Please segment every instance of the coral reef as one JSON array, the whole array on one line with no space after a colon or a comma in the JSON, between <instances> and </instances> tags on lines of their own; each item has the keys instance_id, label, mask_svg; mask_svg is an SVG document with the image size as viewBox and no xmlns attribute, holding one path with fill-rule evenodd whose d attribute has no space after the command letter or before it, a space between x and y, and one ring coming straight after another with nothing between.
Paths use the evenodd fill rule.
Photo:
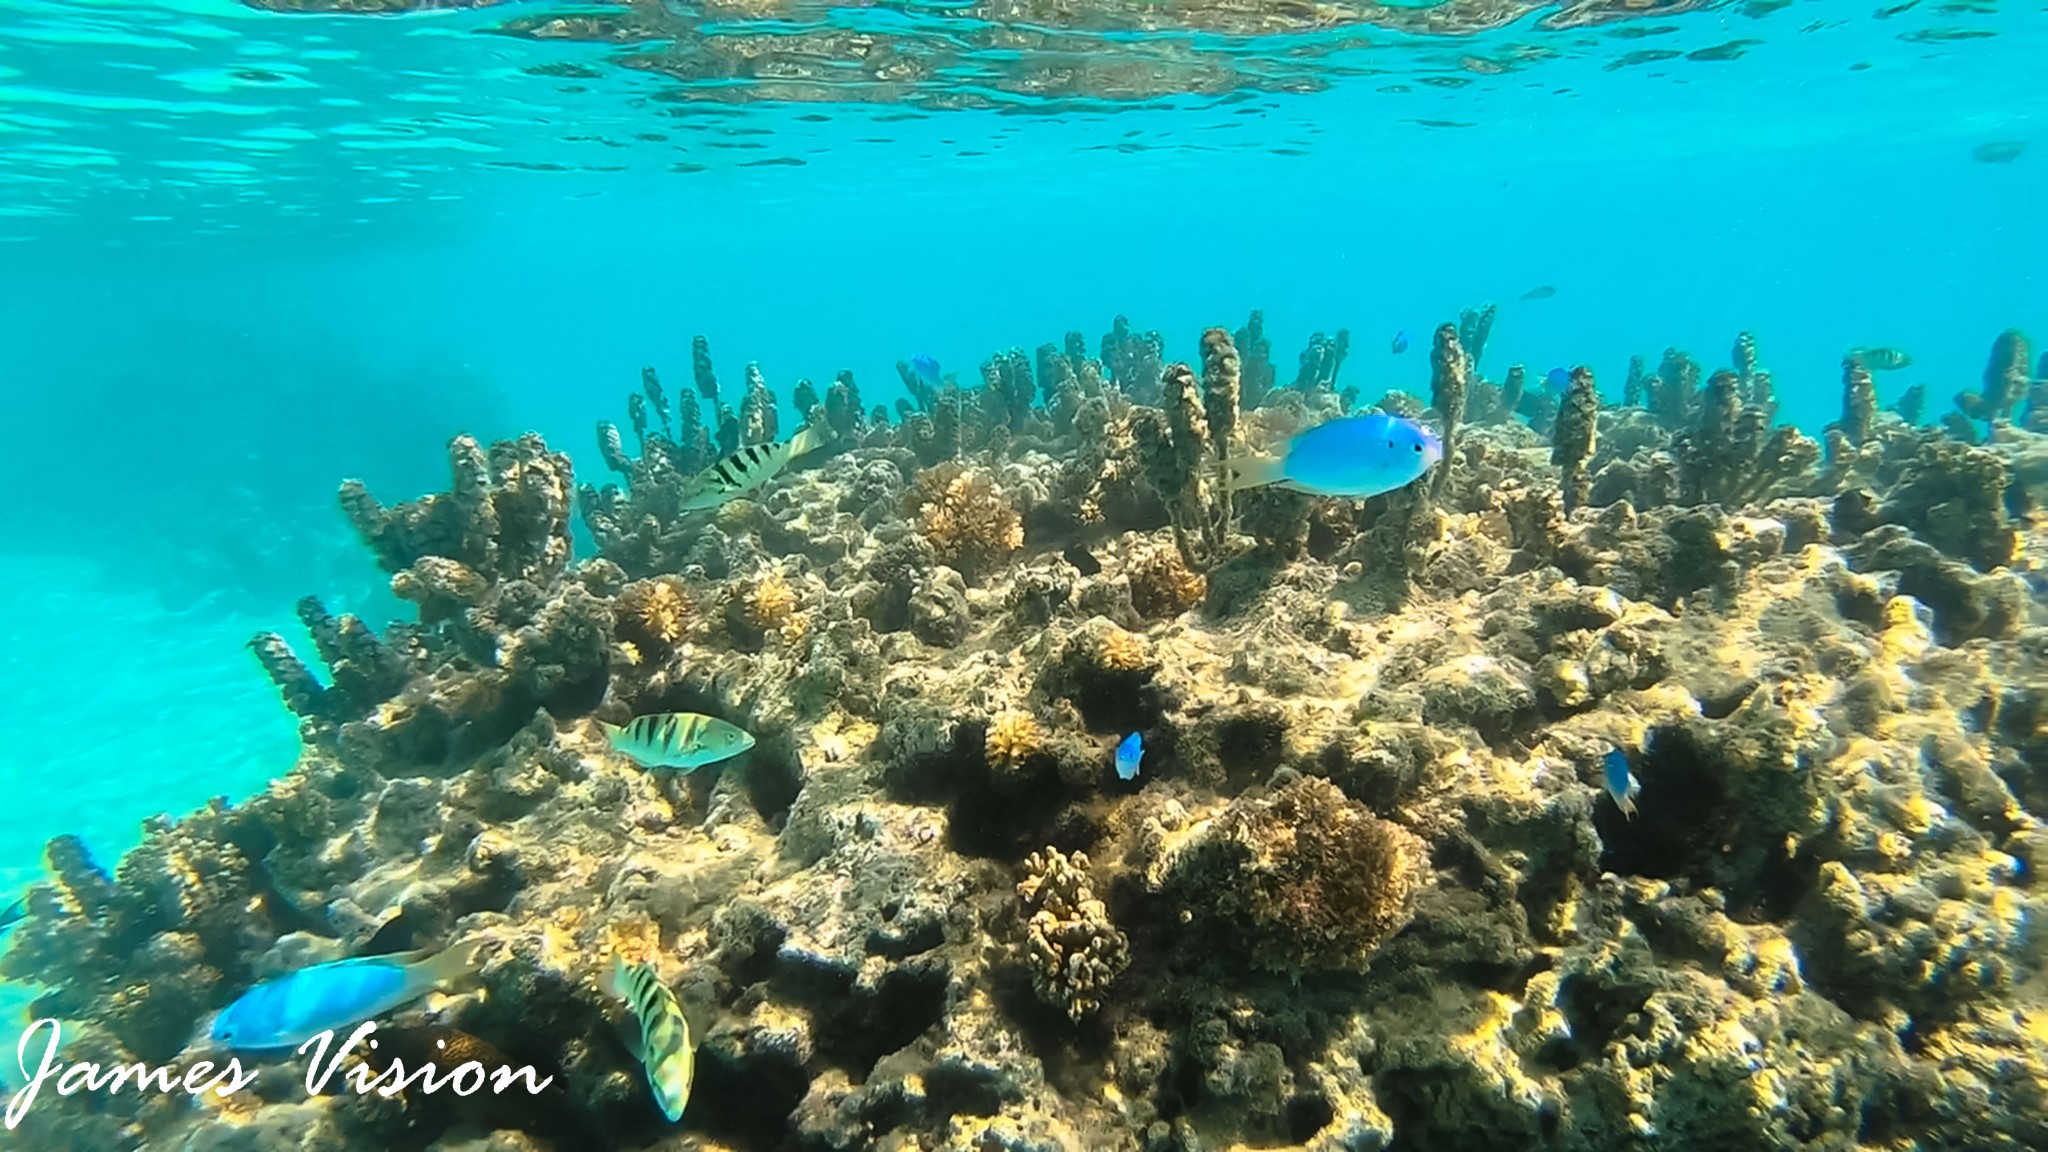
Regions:
<instances>
[{"instance_id":1,"label":"coral reef","mask_svg":"<svg viewBox=\"0 0 2048 1152\"><path fill-rule=\"evenodd\" d=\"M1484 334L1439 333L1432 404L1456 447L1434 493L1329 501L1286 492L1222 502L1211 475L1218 455L1271 444L1335 413L1344 338L1311 340L1293 385L1273 386L1270 335L1256 313L1237 336L1203 330L1200 376L1120 318L1092 360L1080 337L992 357L979 382L930 385L876 418L846 376L803 395L842 436L832 452L717 510L680 512L681 462L770 431L765 400L719 413L707 347L684 394L648 373L597 454L627 489L575 489L598 555L571 557L569 460L534 439L451 445L451 489L387 509L352 484L343 503L415 618L378 631L309 597L298 608L324 676L271 633L251 645L304 732L301 762L258 797L155 823L111 872L69 837L53 841L0 973L41 987L37 1012L65 1020L69 1059L194 1062L206 1016L262 978L324 959L480 939L479 983L387 1020L395 1048L456 1028L464 1050L551 1069L559 1094L529 1108L462 1110L420 1095L308 1097L290 1056L237 1098L188 1108L127 1094L44 1096L14 1135L27 1150L291 1148L1120 1149L2030 1149L2045 1145L2048 813L2046 439L2015 420L2008 346L1967 438L1881 412L1852 362L1830 451L1783 424L1753 338L1713 372L1674 350L1603 405L1585 368L1543 419L1473 367ZM696 1089L680 1128L665 1128L597 980L616 950L649 960L700 1023ZM752 751L684 778L613 755L599 724L666 710L713 713L756 735ZM1620 749L1640 785L1633 819L1614 805L1601 764ZM1119 778L1112 750L1136 733L1146 749L1138 776Z\"/></svg>"}]
</instances>

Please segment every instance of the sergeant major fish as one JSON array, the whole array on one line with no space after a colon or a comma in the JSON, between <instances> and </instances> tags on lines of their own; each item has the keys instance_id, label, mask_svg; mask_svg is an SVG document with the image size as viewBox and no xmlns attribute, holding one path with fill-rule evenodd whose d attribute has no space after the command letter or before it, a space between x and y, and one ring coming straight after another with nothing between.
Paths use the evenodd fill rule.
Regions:
<instances>
[{"instance_id":1,"label":"sergeant major fish","mask_svg":"<svg viewBox=\"0 0 2048 1152\"><path fill-rule=\"evenodd\" d=\"M1848 354L1870 371L1893 371L1909 367L1913 362L1912 357L1906 352L1888 347L1854 349Z\"/></svg>"},{"instance_id":2,"label":"sergeant major fish","mask_svg":"<svg viewBox=\"0 0 2048 1152\"><path fill-rule=\"evenodd\" d=\"M689 1024L674 995L659 979L652 966L644 963L628 965L621 956L615 956L614 967L600 985L606 993L626 1001L640 1025L635 1054L642 1064L657 1103L670 1123L680 1120L688 1101L694 1074L694 1044Z\"/></svg>"},{"instance_id":3,"label":"sergeant major fish","mask_svg":"<svg viewBox=\"0 0 2048 1152\"><path fill-rule=\"evenodd\" d=\"M1115 770L1119 779L1126 781L1132 780L1138 775L1144 751L1141 732L1132 732L1119 744L1115 754Z\"/></svg>"},{"instance_id":4,"label":"sergeant major fish","mask_svg":"<svg viewBox=\"0 0 2048 1152\"><path fill-rule=\"evenodd\" d=\"M620 727L599 721L611 748L631 758L645 768L675 768L687 773L745 752L755 746L755 739L749 732L716 717L695 713L679 712L643 715Z\"/></svg>"},{"instance_id":5,"label":"sergeant major fish","mask_svg":"<svg viewBox=\"0 0 2048 1152\"><path fill-rule=\"evenodd\" d=\"M1635 800L1641 790L1641 784L1632 774L1626 754L1620 748L1610 748L1603 758L1603 776L1607 793L1627 819L1633 820L1638 812Z\"/></svg>"},{"instance_id":6,"label":"sergeant major fish","mask_svg":"<svg viewBox=\"0 0 2048 1152\"><path fill-rule=\"evenodd\" d=\"M831 434L816 426L807 426L788 441L778 444L750 445L715 463L693 478L681 506L686 511L715 508L759 489L780 472L792 459L809 454L829 442Z\"/></svg>"},{"instance_id":7,"label":"sergeant major fish","mask_svg":"<svg viewBox=\"0 0 2048 1152\"><path fill-rule=\"evenodd\" d=\"M211 1027L212 1040L236 1050L295 1049L323 1032L338 1031L379 1016L474 972L480 946L466 940L438 954L417 953L364 957L313 965L258 984L222 1010Z\"/></svg>"},{"instance_id":8,"label":"sergeant major fish","mask_svg":"<svg viewBox=\"0 0 2048 1152\"><path fill-rule=\"evenodd\" d=\"M1225 485L1232 490L1271 486L1318 496L1365 498L1400 489L1416 480L1443 459L1442 439L1412 419L1380 412L1333 419L1281 442L1273 454L1227 461Z\"/></svg>"}]
</instances>

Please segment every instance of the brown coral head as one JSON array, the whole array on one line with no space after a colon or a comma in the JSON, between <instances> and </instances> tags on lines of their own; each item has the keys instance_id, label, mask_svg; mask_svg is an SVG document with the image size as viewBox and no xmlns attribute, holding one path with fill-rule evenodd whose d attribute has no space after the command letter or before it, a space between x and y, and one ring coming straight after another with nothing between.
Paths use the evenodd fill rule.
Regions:
<instances>
[{"instance_id":1,"label":"brown coral head","mask_svg":"<svg viewBox=\"0 0 2048 1152\"><path fill-rule=\"evenodd\" d=\"M1322 778L1299 778L1264 799L1240 798L1227 810L1195 856L1207 863L1191 872L1209 892L1199 894L1221 923L1236 926L1253 962L1264 969L1286 969L1302 966L1357 970L1365 967L1376 948L1406 924L1427 849L1411 832L1377 817Z\"/></svg>"},{"instance_id":2,"label":"brown coral head","mask_svg":"<svg viewBox=\"0 0 2048 1152\"><path fill-rule=\"evenodd\" d=\"M1133 608L1141 615L1153 619L1167 619L1178 615L1201 603L1207 592L1206 577L1191 570L1175 549L1160 548L1143 555L1130 567L1128 574Z\"/></svg>"},{"instance_id":3,"label":"brown coral head","mask_svg":"<svg viewBox=\"0 0 2048 1152\"><path fill-rule=\"evenodd\" d=\"M665 575L627 584L617 599L617 628L620 638L633 644L644 654L669 651L688 635L691 604L684 582L678 577Z\"/></svg>"},{"instance_id":4,"label":"brown coral head","mask_svg":"<svg viewBox=\"0 0 2048 1152\"><path fill-rule=\"evenodd\" d=\"M1008 559L1024 542L1022 518L987 474L949 462L919 473L911 496L912 506L920 509L918 526L941 560L970 580L978 579Z\"/></svg>"}]
</instances>

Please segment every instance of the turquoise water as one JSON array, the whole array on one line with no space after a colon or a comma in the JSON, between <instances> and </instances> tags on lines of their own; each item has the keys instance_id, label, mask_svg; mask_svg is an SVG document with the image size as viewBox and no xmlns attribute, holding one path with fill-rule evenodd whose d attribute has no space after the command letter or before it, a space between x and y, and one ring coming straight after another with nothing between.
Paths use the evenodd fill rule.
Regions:
<instances>
[{"instance_id":1,"label":"turquoise water","mask_svg":"<svg viewBox=\"0 0 2048 1152\"><path fill-rule=\"evenodd\" d=\"M346 475L393 501L443 486L446 437L539 431L595 474L592 422L613 419L645 363L686 387L691 336L705 334L728 387L755 360L778 391L850 368L873 403L896 397L895 361L925 351L966 379L992 350L1105 331L1116 314L1166 333L1168 358L1192 358L1200 330L1263 308L1284 379L1310 333L1348 328L1355 343L1338 384L1428 394L1428 332L1464 307L1497 300L1502 310L1482 366L1590 364L1615 398L1629 357L1677 346L1718 365L1737 331L1756 332L1788 418L1815 432L1839 414L1842 351L1879 344L1911 351L1912 367L1878 376L1881 404L1924 381L1937 408L1980 376L1988 336L2010 325L2048 332L2048 17L2037 3L1703 5L1595 26L1546 28L1549 9L1463 36L1350 24L1250 38L1239 29L1137 32L1104 17L1058 43L1058 13L947 4L800 5L752 14L679 5L698 47L764 31L897 38L910 78L852 63L794 83L766 68L679 80L645 64L664 44L658 6L636 5L653 39L611 46L499 35L500 24L557 15L547 3L377 16L269 13L218 0L13 0L0 6L0 416L8 435L0 549L0 887L26 883L49 836L76 832L107 861L134 843L142 818L254 793L293 765L296 727L242 646L254 630L290 630L292 602L310 592L383 623L396 608L331 500Z\"/></svg>"}]
</instances>

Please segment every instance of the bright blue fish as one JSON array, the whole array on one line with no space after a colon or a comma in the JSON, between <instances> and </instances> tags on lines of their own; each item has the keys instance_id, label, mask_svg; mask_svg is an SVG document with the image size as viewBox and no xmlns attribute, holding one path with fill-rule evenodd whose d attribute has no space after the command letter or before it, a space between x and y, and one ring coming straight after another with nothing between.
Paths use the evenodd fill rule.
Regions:
<instances>
[{"instance_id":1,"label":"bright blue fish","mask_svg":"<svg viewBox=\"0 0 2048 1152\"><path fill-rule=\"evenodd\" d=\"M4 931L24 919L26 915L25 898L15 900L4 908L0 908L0 931Z\"/></svg>"},{"instance_id":2,"label":"bright blue fish","mask_svg":"<svg viewBox=\"0 0 2048 1152\"><path fill-rule=\"evenodd\" d=\"M1627 755L1620 748L1610 748L1603 760L1603 772L1606 790L1621 812L1631 820L1635 818L1637 811L1635 799L1641 790L1641 784L1633 777Z\"/></svg>"},{"instance_id":3,"label":"bright blue fish","mask_svg":"<svg viewBox=\"0 0 2048 1152\"><path fill-rule=\"evenodd\" d=\"M928 387L937 388L940 383L940 367L938 361L928 354L921 353L911 359L910 364L918 379Z\"/></svg>"},{"instance_id":4,"label":"bright blue fish","mask_svg":"<svg viewBox=\"0 0 2048 1152\"><path fill-rule=\"evenodd\" d=\"M1568 389L1570 382L1570 374L1568 370L1561 367L1551 369L1545 379L1545 387L1551 394L1560 396Z\"/></svg>"},{"instance_id":5,"label":"bright blue fish","mask_svg":"<svg viewBox=\"0 0 2048 1152\"><path fill-rule=\"evenodd\" d=\"M1404 330L1396 333L1391 342L1391 352L1397 355L1405 352L1409 346L1409 336Z\"/></svg>"},{"instance_id":6,"label":"bright blue fish","mask_svg":"<svg viewBox=\"0 0 2048 1152\"><path fill-rule=\"evenodd\" d=\"M1134 779L1138 774L1144 750L1141 733L1132 732L1118 746L1115 756L1115 768L1119 779L1126 781Z\"/></svg>"},{"instance_id":7,"label":"bright blue fish","mask_svg":"<svg viewBox=\"0 0 2048 1152\"><path fill-rule=\"evenodd\" d=\"M220 1012L211 1029L212 1040L233 1049L259 1051L297 1048L322 1032L343 1030L390 1011L473 972L479 948L465 941L437 955L417 953L364 957L310 966L258 984Z\"/></svg>"},{"instance_id":8,"label":"bright blue fish","mask_svg":"<svg viewBox=\"0 0 2048 1152\"><path fill-rule=\"evenodd\" d=\"M1443 447L1440 437L1410 418L1379 413L1337 418L1305 431L1280 444L1272 455L1229 460L1226 465L1225 485L1232 490L1271 486L1312 495L1360 499L1392 491L1414 482L1442 459Z\"/></svg>"}]
</instances>

